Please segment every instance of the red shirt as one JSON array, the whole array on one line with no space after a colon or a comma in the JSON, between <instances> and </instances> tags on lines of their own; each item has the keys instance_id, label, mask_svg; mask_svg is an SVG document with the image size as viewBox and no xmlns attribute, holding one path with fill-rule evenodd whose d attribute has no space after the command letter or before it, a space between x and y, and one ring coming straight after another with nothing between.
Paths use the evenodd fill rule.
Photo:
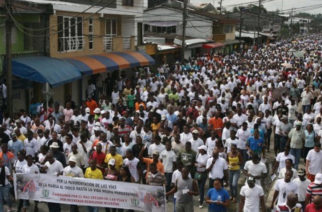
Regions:
<instances>
[{"instance_id":1,"label":"red shirt","mask_svg":"<svg viewBox=\"0 0 322 212\"><path fill-rule=\"evenodd\" d=\"M322 212L322 208L318 209L315 208L313 203L309 204L308 204L305 209L305 212Z\"/></svg>"},{"instance_id":2,"label":"red shirt","mask_svg":"<svg viewBox=\"0 0 322 212\"><path fill-rule=\"evenodd\" d=\"M86 104L87 107L90 108L90 114L93 115L94 115L94 111L98 106L95 100L92 99L91 101L87 101Z\"/></svg>"},{"instance_id":3,"label":"red shirt","mask_svg":"<svg viewBox=\"0 0 322 212\"><path fill-rule=\"evenodd\" d=\"M94 151L90 158L91 160L94 159L95 159L98 165L102 165L104 163L105 157L106 156L105 153L101 152L102 153L98 153L97 151Z\"/></svg>"}]
</instances>

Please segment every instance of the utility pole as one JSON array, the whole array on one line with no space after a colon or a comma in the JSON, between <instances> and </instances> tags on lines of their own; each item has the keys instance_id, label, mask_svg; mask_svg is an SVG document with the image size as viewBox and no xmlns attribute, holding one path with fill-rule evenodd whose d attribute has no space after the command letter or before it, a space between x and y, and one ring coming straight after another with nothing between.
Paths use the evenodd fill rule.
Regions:
<instances>
[{"instance_id":1,"label":"utility pole","mask_svg":"<svg viewBox=\"0 0 322 212\"><path fill-rule=\"evenodd\" d=\"M5 0L6 10L6 23L5 21L6 29L6 68L7 96L7 101L6 106L10 116L14 115L13 114L12 94L12 37L11 33L12 31L12 21L11 16L12 8L11 1L13 0Z\"/></svg>"},{"instance_id":2,"label":"utility pole","mask_svg":"<svg viewBox=\"0 0 322 212\"><path fill-rule=\"evenodd\" d=\"M260 27L260 23L261 9L261 0L259 0L258 10L259 8L258 15L258 19L257 34L257 48L260 42L259 41L260 37L259 39Z\"/></svg>"},{"instance_id":3,"label":"utility pole","mask_svg":"<svg viewBox=\"0 0 322 212\"><path fill-rule=\"evenodd\" d=\"M242 10L244 9L240 8L240 19L239 32L239 37L241 40L242 32L242 20L243 22L242 17Z\"/></svg>"},{"instance_id":4,"label":"utility pole","mask_svg":"<svg viewBox=\"0 0 322 212\"><path fill-rule=\"evenodd\" d=\"M182 23L182 42L181 55L181 59L182 63L184 59L185 46L187 45L185 45L186 29L187 19L186 21L187 17L187 0L183 0L184 6L183 6Z\"/></svg>"},{"instance_id":5,"label":"utility pole","mask_svg":"<svg viewBox=\"0 0 322 212\"><path fill-rule=\"evenodd\" d=\"M222 4L223 0L220 0L220 14L222 14Z\"/></svg>"}]
</instances>

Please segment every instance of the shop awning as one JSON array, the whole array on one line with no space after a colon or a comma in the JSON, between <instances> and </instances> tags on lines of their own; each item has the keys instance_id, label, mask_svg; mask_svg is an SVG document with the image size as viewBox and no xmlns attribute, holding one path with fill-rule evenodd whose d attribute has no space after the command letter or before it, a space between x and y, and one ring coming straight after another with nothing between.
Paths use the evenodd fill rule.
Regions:
<instances>
[{"instance_id":1,"label":"shop awning","mask_svg":"<svg viewBox=\"0 0 322 212\"><path fill-rule=\"evenodd\" d=\"M104 72L124 69L137 67L142 66L146 66L153 65L155 62L153 58L147 54L143 52L139 51L129 51L125 52L119 52L105 53L97 55L91 55L66 59L69 62L78 68L81 73L85 75L96 74Z\"/></svg>"},{"instance_id":2,"label":"shop awning","mask_svg":"<svg viewBox=\"0 0 322 212\"><path fill-rule=\"evenodd\" d=\"M211 43L203 44L203 46L201 47L206 48L211 48L209 49L219 48L224 46L224 44L219 42L215 42L217 43Z\"/></svg>"},{"instance_id":3,"label":"shop awning","mask_svg":"<svg viewBox=\"0 0 322 212\"><path fill-rule=\"evenodd\" d=\"M80 78L81 78L81 75L77 68L71 64L63 60L42 56L30 56L26 57L21 57L13 59L12 64L12 71L15 76L32 81L40 83L49 83L49 85L53 87L67 83L71 82Z\"/></svg>"}]
</instances>

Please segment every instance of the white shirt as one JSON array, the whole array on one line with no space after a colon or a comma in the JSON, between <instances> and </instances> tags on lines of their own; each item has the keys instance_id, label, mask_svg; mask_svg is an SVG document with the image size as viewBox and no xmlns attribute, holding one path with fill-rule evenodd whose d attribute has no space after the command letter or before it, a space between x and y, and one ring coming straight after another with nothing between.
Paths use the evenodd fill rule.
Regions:
<instances>
[{"instance_id":1,"label":"white shirt","mask_svg":"<svg viewBox=\"0 0 322 212\"><path fill-rule=\"evenodd\" d=\"M134 178L135 182L138 182L139 178L139 174L138 171L137 166L139 162L139 159L135 158L134 158L131 160L130 161L127 157L125 160L124 158L123 164L128 167L132 177Z\"/></svg>"},{"instance_id":2,"label":"white shirt","mask_svg":"<svg viewBox=\"0 0 322 212\"><path fill-rule=\"evenodd\" d=\"M64 168L63 173L64 176L77 177L83 178L84 177L82 169L77 166L74 167L68 166Z\"/></svg>"},{"instance_id":3,"label":"white shirt","mask_svg":"<svg viewBox=\"0 0 322 212\"><path fill-rule=\"evenodd\" d=\"M233 141L231 138L228 138L226 141L225 146L227 149L227 153L231 152L231 144L239 145L238 144L238 140L236 137Z\"/></svg>"},{"instance_id":4,"label":"white shirt","mask_svg":"<svg viewBox=\"0 0 322 212\"><path fill-rule=\"evenodd\" d=\"M216 140L216 137L213 141L211 137L210 137L208 138L207 138L206 142L207 150L207 154L210 156L212 156L213 151L216 145L217 138Z\"/></svg>"},{"instance_id":5,"label":"white shirt","mask_svg":"<svg viewBox=\"0 0 322 212\"><path fill-rule=\"evenodd\" d=\"M33 164L30 166L27 165L29 164L25 164L23 167L23 173L28 174L36 174L40 173L39 170L38 166L34 164Z\"/></svg>"},{"instance_id":6,"label":"white shirt","mask_svg":"<svg viewBox=\"0 0 322 212\"><path fill-rule=\"evenodd\" d=\"M196 159L196 164L197 162L196 168L198 172L205 172L206 170L206 168L207 162L210 156L207 154L198 154L198 155Z\"/></svg>"},{"instance_id":7,"label":"white shirt","mask_svg":"<svg viewBox=\"0 0 322 212\"><path fill-rule=\"evenodd\" d=\"M36 152L37 152L38 148L38 146L37 142L34 138L30 141L27 139L29 138L25 139L24 144L26 152L26 155L32 155L30 156L34 157Z\"/></svg>"},{"instance_id":8,"label":"white shirt","mask_svg":"<svg viewBox=\"0 0 322 212\"><path fill-rule=\"evenodd\" d=\"M303 181L300 180L300 178L297 178L292 181L297 185L298 189L297 191L298 199L299 202L304 202L306 197L306 190L311 182L309 181L311 180L306 179Z\"/></svg>"},{"instance_id":9,"label":"white shirt","mask_svg":"<svg viewBox=\"0 0 322 212\"><path fill-rule=\"evenodd\" d=\"M293 160L292 161L294 165L295 159L295 157L290 153L287 155L285 155L285 152L281 152L277 154L276 161L279 162L278 172L279 171L283 168L285 168L286 164L285 166L285 160L289 159Z\"/></svg>"},{"instance_id":10,"label":"white shirt","mask_svg":"<svg viewBox=\"0 0 322 212\"><path fill-rule=\"evenodd\" d=\"M162 144L161 143L158 145L154 143L155 144L151 144L148 149L148 155L151 156L152 156L153 152L157 151L157 152L161 153L164 149L165 151L165 146Z\"/></svg>"},{"instance_id":11,"label":"white shirt","mask_svg":"<svg viewBox=\"0 0 322 212\"><path fill-rule=\"evenodd\" d=\"M18 159L14 165L15 169L15 173L24 173L23 169L24 165L28 164L27 163L27 161L25 160L21 161L19 160Z\"/></svg>"},{"instance_id":12,"label":"white shirt","mask_svg":"<svg viewBox=\"0 0 322 212\"><path fill-rule=\"evenodd\" d=\"M244 166L244 170L246 170L248 174L249 174L256 177L256 176L260 176L267 173L267 169L265 164L262 162L257 163L259 164L254 164L252 160L250 160L246 162ZM256 179L256 183L257 185L261 185L261 183L259 179Z\"/></svg>"},{"instance_id":13,"label":"white shirt","mask_svg":"<svg viewBox=\"0 0 322 212\"><path fill-rule=\"evenodd\" d=\"M187 141L189 141L193 139L192 134L193 133L187 133L187 134L183 132L183 133L180 134L180 140L183 145L185 145Z\"/></svg>"},{"instance_id":14,"label":"white shirt","mask_svg":"<svg viewBox=\"0 0 322 212\"><path fill-rule=\"evenodd\" d=\"M48 175L52 175L57 176L57 174L63 171L63 165L57 160L55 160L52 164L48 161L44 164L47 168L48 166L47 173Z\"/></svg>"},{"instance_id":15,"label":"white shirt","mask_svg":"<svg viewBox=\"0 0 322 212\"><path fill-rule=\"evenodd\" d=\"M173 163L176 162L176 155L174 151L173 150L167 151L168 150L163 150L160 154L160 159L161 159L164 166L164 169L165 173L172 173L173 171Z\"/></svg>"},{"instance_id":16,"label":"white shirt","mask_svg":"<svg viewBox=\"0 0 322 212\"><path fill-rule=\"evenodd\" d=\"M310 163L308 169L309 173L313 175L316 175L318 173L322 173L322 151L317 152L313 149L311 150L310 150L306 158Z\"/></svg>"},{"instance_id":17,"label":"white shirt","mask_svg":"<svg viewBox=\"0 0 322 212\"><path fill-rule=\"evenodd\" d=\"M202 146L203 144L204 146L204 143L202 139L198 138L197 139L197 140L192 139L190 140L192 149L194 151L197 153L198 151L198 147Z\"/></svg>"},{"instance_id":18,"label":"white shirt","mask_svg":"<svg viewBox=\"0 0 322 212\"><path fill-rule=\"evenodd\" d=\"M227 170L228 168L228 166L226 160L220 157L218 157L215 163L209 173L209 178L213 179L220 178L218 179L223 179L224 175L224 170ZM212 157L207 160L206 169L208 169L211 165L213 161L214 158Z\"/></svg>"},{"instance_id":19,"label":"white shirt","mask_svg":"<svg viewBox=\"0 0 322 212\"><path fill-rule=\"evenodd\" d=\"M274 189L279 192L278 197L277 205L282 205L286 204L287 196L288 194L293 193L297 193L298 189L297 184L291 181L287 183L287 182L284 181L284 179L280 179L276 181L275 187Z\"/></svg>"},{"instance_id":20,"label":"white shirt","mask_svg":"<svg viewBox=\"0 0 322 212\"><path fill-rule=\"evenodd\" d=\"M240 116L237 114L235 114L232 119L231 122L234 123L239 127L243 124L242 123L246 121L247 120L247 116L245 114L241 114Z\"/></svg>"},{"instance_id":21,"label":"white shirt","mask_svg":"<svg viewBox=\"0 0 322 212\"><path fill-rule=\"evenodd\" d=\"M236 137L240 138L239 139L239 143L238 141L237 147L238 149L242 149L242 150L246 149L246 146L248 138L252 135L251 134L249 130L245 130L245 131L241 128L242 129L238 129L236 135Z\"/></svg>"},{"instance_id":22,"label":"white shirt","mask_svg":"<svg viewBox=\"0 0 322 212\"><path fill-rule=\"evenodd\" d=\"M245 197L245 201L244 205L243 212L259 212L260 210L260 197L264 197L264 193L262 187L258 185L256 185L252 188L251 188L247 185L249 184L245 185L241 188L240 193L241 196Z\"/></svg>"}]
</instances>

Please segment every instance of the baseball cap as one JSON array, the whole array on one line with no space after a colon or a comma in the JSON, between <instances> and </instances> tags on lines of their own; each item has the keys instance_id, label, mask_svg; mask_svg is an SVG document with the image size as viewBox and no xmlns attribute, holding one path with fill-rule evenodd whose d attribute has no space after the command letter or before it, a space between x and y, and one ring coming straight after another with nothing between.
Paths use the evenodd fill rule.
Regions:
<instances>
[{"instance_id":1,"label":"baseball cap","mask_svg":"<svg viewBox=\"0 0 322 212\"><path fill-rule=\"evenodd\" d=\"M71 156L69 159L69 162L75 162L76 164L77 161L75 156Z\"/></svg>"},{"instance_id":2,"label":"baseball cap","mask_svg":"<svg viewBox=\"0 0 322 212\"><path fill-rule=\"evenodd\" d=\"M193 134L198 134L199 132L199 131L195 129L195 130L192 131Z\"/></svg>"},{"instance_id":3,"label":"baseball cap","mask_svg":"<svg viewBox=\"0 0 322 212\"><path fill-rule=\"evenodd\" d=\"M316 174L314 182L316 184L322 184L322 173L317 173L319 174Z\"/></svg>"}]
</instances>

